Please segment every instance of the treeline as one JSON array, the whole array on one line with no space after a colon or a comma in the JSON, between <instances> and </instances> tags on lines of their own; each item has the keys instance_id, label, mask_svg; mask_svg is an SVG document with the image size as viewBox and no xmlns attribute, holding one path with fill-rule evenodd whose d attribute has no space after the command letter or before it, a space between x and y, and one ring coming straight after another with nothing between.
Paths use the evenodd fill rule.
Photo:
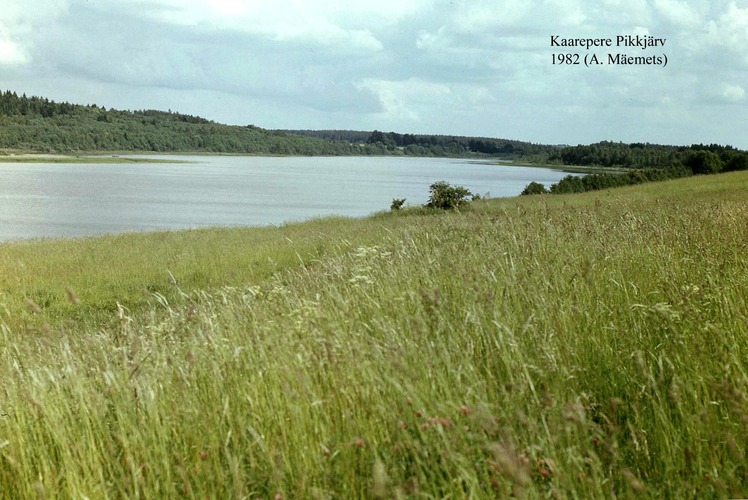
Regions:
<instances>
[{"instance_id":1,"label":"treeline","mask_svg":"<svg viewBox=\"0 0 748 500\"><path fill-rule=\"evenodd\" d=\"M729 146L697 145L683 147L605 142L585 146L559 147L505 139L439 135L401 134L396 132L335 130L267 130L253 125L239 126L224 125L196 116L169 111L148 110L122 111L92 104L86 105L54 102L46 98L21 96L11 91L0 92L0 153L4 150L55 153L123 151L235 153L281 155L337 156L342 155L409 155L416 156L501 158L542 164L591 165L625 168L687 168L696 173L709 173L748 168L748 153Z\"/></svg>"},{"instance_id":2,"label":"treeline","mask_svg":"<svg viewBox=\"0 0 748 500\"><path fill-rule=\"evenodd\" d=\"M690 147L688 152L682 161L678 161L675 165L663 168L649 168L635 169L622 173L600 173L588 175L584 177L569 175L552 185L547 190L543 184L535 182L528 184L521 194L525 195L540 194L557 194L576 193L639 184L646 182L660 181L696 175L715 174L723 172L742 170L748 170L748 152L738 150L730 147L694 145Z\"/></svg>"},{"instance_id":3,"label":"treeline","mask_svg":"<svg viewBox=\"0 0 748 500\"><path fill-rule=\"evenodd\" d=\"M384 132L376 130L370 132L346 130L283 130L286 132L299 135L352 144L375 146L391 154L400 154L418 156L490 156L505 159L522 159L528 161L546 161L556 147L514 140L478 137L414 134L402 134L395 132Z\"/></svg>"},{"instance_id":4,"label":"treeline","mask_svg":"<svg viewBox=\"0 0 748 500\"><path fill-rule=\"evenodd\" d=\"M93 104L87 105L57 103L46 98L21 96L12 91L0 92L0 149L20 151L53 153L124 151L239 153L282 155L349 155L386 154L386 149L373 145L354 145L266 130L252 125L242 126L223 125L200 117L168 111L147 110L135 111L118 111Z\"/></svg>"},{"instance_id":5,"label":"treeline","mask_svg":"<svg viewBox=\"0 0 748 500\"><path fill-rule=\"evenodd\" d=\"M552 151L548 157L549 162L567 165L625 168L661 168L687 166L695 167L698 173L710 173L699 171L703 168L719 171L724 170L740 170L745 168L748 161L748 153L728 145L724 146L716 144L705 145L701 144L688 146L672 146L643 143L635 143L627 144L605 141L594 144L560 148ZM705 165L700 166L699 162Z\"/></svg>"},{"instance_id":6,"label":"treeline","mask_svg":"<svg viewBox=\"0 0 748 500\"><path fill-rule=\"evenodd\" d=\"M667 168L656 168L632 170L621 174L605 173L599 173L580 176L569 175L552 185L547 190L544 185L533 181L523 190L522 195L545 194L562 194L577 193L640 184L647 182L660 181L685 177L693 175L692 170L682 167L671 167Z\"/></svg>"},{"instance_id":7,"label":"treeline","mask_svg":"<svg viewBox=\"0 0 748 500\"><path fill-rule=\"evenodd\" d=\"M86 105L55 102L41 97L21 95L11 91L0 92L0 150L54 153L125 151L238 153L282 155L404 155L449 157L484 156L541 161L546 160L553 147L511 140L435 135L425 135L337 130L317 131L266 130L252 125L242 126L223 125L201 117L169 111L148 110L122 111L92 104Z\"/></svg>"}]
</instances>

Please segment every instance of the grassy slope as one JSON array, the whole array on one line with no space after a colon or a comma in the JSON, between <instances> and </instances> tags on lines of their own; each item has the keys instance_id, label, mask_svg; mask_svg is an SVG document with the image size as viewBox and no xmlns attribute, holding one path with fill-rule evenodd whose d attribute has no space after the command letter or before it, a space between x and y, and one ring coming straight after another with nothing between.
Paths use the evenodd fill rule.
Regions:
<instances>
[{"instance_id":1,"label":"grassy slope","mask_svg":"<svg viewBox=\"0 0 748 500\"><path fill-rule=\"evenodd\" d=\"M13 497L55 493L64 496L310 497L491 496L605 496L740 497L748 494L747 446L748 346L747 305L748 175L741 173L688 179L575 196L529 197L481 202L463 214L379 216L364 220L332 219L278 228L146 234L0 245L0 302L4 302L0 362L3 396L0 411L0 490ZM81 304L70 303L64 288L73 288Z\"/></svg>"}]
</instances>

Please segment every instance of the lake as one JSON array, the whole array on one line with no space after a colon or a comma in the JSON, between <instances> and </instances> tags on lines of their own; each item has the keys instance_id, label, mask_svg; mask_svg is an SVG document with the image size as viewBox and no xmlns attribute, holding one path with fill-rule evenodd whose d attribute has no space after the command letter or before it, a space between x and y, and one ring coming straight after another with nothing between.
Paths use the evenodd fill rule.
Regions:
<instances>
[{"instance_id":1,"label":"lake","mask_svg":"<svg viewBox=\"0 0 748 500\"><path fill-rule=\"evenodd\" d=\"M193 163L58 164L52 163L0 163L0 241L29 238L86 236L115 232L194 228L208 226L260 226L284 223L331 215L359 217L389 208L393 198L407 198L406 205L419 205L427 202L429 185L440 180L466 187L475 193L497 197L518 195L529 182L536 181L548 186L569 174L547 169L512 166L460 159L397 157L266 157L244 156L147 156L147 158L185 160Z\"/></svg>"}]
</instances>

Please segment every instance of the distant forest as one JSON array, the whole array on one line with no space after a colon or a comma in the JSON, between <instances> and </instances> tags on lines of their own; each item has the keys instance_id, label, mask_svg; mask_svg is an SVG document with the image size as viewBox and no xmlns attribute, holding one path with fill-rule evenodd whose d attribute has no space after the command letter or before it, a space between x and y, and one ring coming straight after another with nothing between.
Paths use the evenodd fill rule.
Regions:
<instances>
[{"instance_id":1,"label":"distant forest","mask_svg":"<svg viewBox=\"0 0 748 500\"><path fill-rule=\"evenodd\" d=\"M633 168L671 168L687 167L697 174L716 173L721 171L742 170L748 169L748 153L730 146L696 144L689 146L667 146L643 143L624 144L604 141L597 144L558 148L548 156L548 162L570 165Z\"/></svg>"},{"instance_id":2,"label":"distant forest","mask_svg":"<svg viewBox=\"0 0 748 500\"><path fill-rule=\"evenodd\" d=\"M715 145L667 146L641 143L629 144L611 142L574 146L555 146L505 139L438 135L402 134L396 132L335 130L268 130L253 125L239 126L224 125L200 117L169 111L148 110L122 111L92 104L86 105L55 102L43 97L29 97L9 90L0 93L0 152L84 153L89 152L191 152L321 156L360 155L400 155L454 157L493 158L540 164L573 165L625 168L674 168L685 167L697 173L748 169L748 153L729 146Z\"/></svg>"},{"instance_id":3,"label":"distant forest","mask_svg":"<svg viewBox=\"0 0 748 500\"><path fill-rule=\"evenodd\" d=\"M370 132L347 130L283 130L283 132L308 137L318 138L339 143L374 145L385 149L389 152L415 156L490 156L505 159L520 159L526 161L546 161L549 156L557 147L514 140L479 137L472 137L441 135L403 134L393 132L383 132L376 130Z\"/></svg>"},{"instance_id":4,"label":"distant forest","mask_svg":"<svg viewBox=\"0 0 748 500\"><path fill-rule=\"evenodd\" d=\"M331 155L376 154L373 148L359 148L339 143L269 131L253 126L231 126L219 124L200 117L167 111L148 110L136 111L120 111L92 105L80 105L50 101L46 98L19 96L14 92L0 93L0 149L35 152L59 153L127 151L240 153L282 155Z\"/></svg>"},{"instance_id":5,"label":"distant forest","mask_svg":"<svg viewBox=\"0 0 748 500\"><path fill-rule=\"evenodd\" d=\"M536 157L543 160L553 148L508 140L439 136L428 136L374 132L338 132L333 136L324 132L268 130L252 125L242 126L223 125L200 117L169 111L148 110L122 111L95 105L83 105L55 102L46 98L21 96L11 90L0 94L0 150L54 153L128 151L238 153L282 155L396 155L497 157L510 159Z\"/></svg>"},{"instance_id":6,"label":"distant forest","mask_svg":"<svg viewBox=\"0 0 748 500\"><path fill-rule=\"evenodd\" d=\"M400 134L393 132L384 133L379 131L368 132L344 130L285 130L284 132L336 142L355 144L378 144L391 151L398 148L403 149L406 155L456 156L476 154L555 165L609 167L618 169L665 168L689 167L696 173L711 173L723 171L748 169L748 153L730 146L696 144L688 146L673 146L644 143L627 144L607 141L589 145L567 146L553 146L501 139L431 135Z\"/></svg>"}]
</instances>

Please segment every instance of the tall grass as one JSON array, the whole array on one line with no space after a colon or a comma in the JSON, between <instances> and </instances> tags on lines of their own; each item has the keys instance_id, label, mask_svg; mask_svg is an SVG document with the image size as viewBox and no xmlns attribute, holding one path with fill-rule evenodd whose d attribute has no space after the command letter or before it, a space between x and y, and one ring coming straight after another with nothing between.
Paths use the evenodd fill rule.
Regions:
<instances>
[{"instance_id":1,"label":"tall grass","mask_svg":"<svg viewBox=\"0 0 748 500\"><path fill-rule=\"evenodd\" d=\"M111 240L142 252L141 260L125 251L121 270L109 289L103 274L84 265L72 275L76 294L46 304L8 302L1 326L0 489L7 497L367 498L448 497L740 497L748 494L747 442L748 404L746 293L748 287L746 174L730 174L591 194L474 203L468 211L438 215L382 215L361 221L324 221L274 230L220 232L213 245L190 246L205 234L140 235L3 247L9 254L22 247L31 268L67 243L104 262L113 258ZM133 276L168 276L143 299L128 300ZM62 271L53 266L37 279L24 278L37 291L65 286ZM99 324L75 313L87 309L89 287L111 304L98 309ZM264 271L231 273L231 266L209 269L223 254ZM160 253L177 252L202 256L157 271ZM289 258L272 267L261 266L276 251ZM182 248L156 241L184 238ZM229 249L246 242L246 255Z\"/></svg>"}]
</instances>

